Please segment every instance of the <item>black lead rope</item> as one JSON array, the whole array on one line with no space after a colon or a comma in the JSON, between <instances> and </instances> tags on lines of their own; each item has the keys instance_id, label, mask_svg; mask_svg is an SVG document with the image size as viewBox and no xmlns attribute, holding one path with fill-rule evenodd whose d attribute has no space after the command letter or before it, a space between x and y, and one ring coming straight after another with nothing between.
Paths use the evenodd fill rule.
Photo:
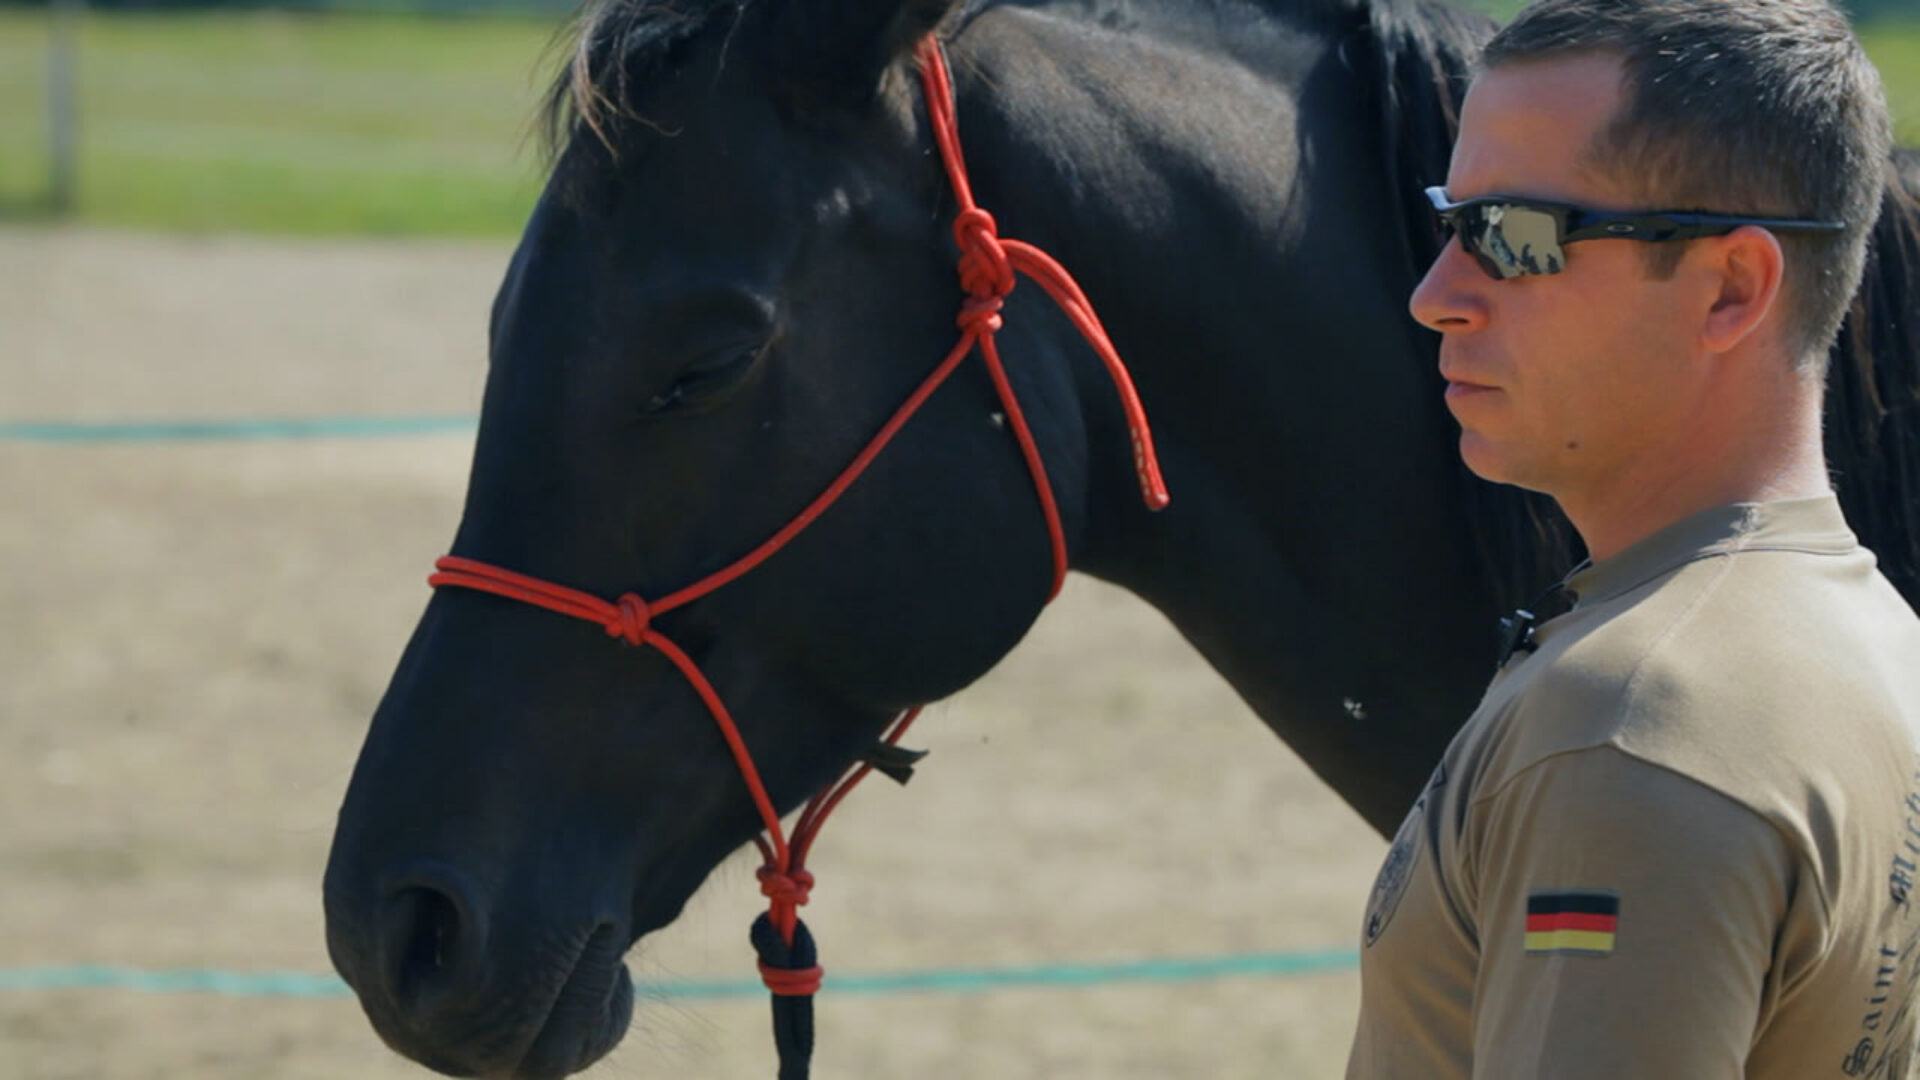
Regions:
<instances>
[{"instance_id":1,"label":"black lead rope","mask_svg":"<svg viewBox=\"0 0 1920 1080\"><path fill-rule=\"evenodd\" d=\"M778 1080L808 1080L814 1041L813 993L784 993L774 990L771 995L773 1031L779 1061ZM764 970L805 972L817 969L817 954L814 942L804 922L796 921L792 946L784 941L767 914L762 912L751 927L750 938Z\"/></svg>"},{"instance_id":2,"label":"black lead rope","mask_svg":"<svg viewBox=\"0 0 1920 1080\"><path fill-rule=\"evenodd\" d=\"M761 912L752 925L749 938L759 958L762 979L770 991L773 1032L778 1058L778 1080L808 1080L815 1039L813 999L822 979L815 942L804 922L795 917L792 944L785 940L774 923L770 912ZM878 739L861 760L904 786L911 778L914 768L928 752L905 749ZM796 892L795 903L804 903L804 893L811 886L812 877L796 867L791 881L762 868L763 889L770 899Z\"/></svg>"}]
</instances>

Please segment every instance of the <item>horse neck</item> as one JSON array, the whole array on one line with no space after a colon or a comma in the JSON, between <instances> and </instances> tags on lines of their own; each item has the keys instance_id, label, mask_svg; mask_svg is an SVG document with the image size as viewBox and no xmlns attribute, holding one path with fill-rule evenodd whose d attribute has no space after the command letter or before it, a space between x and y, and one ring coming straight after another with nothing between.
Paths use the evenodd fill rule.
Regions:
<instances>
[{"instance_id":1,"label":"horse neck","mask_svg":"<svg viewBox=\"0 0 1920 1080\"><path fill-rule=\"evenodd\" d=\"M1402 307L1412 284L1401 233L1354 227L1396 203L1365 134L1374 128L1337 71L1335 43L1278 23L1242 37L1233 58L1139 33L1107 33L1035 10L996 8L969 28L953 48L961 127L978 197L1010 235L1045 247L1081 279L1132 370L1153 423L1175 504L1159 516L1141 510L1112 388L1092 360L1075 359L1073 424L1058 423L1042 441L1076 431L1085 445L1050 447L1049 462L1084 463L1084 490L1067 496L1085 507L1074 566L1125 586L1158 607L1297 751L1378 826L1392 824L1483 684L1492 604L1477 589L1437 381Z\"/></svg>"},{"instance_id":2,"label":"horse neck","mask_svg":"<svg viewBox=\"0 0 1920 1080\"><path fill-rule=\"evenodd\" d=\"M1060 260L1094 301L1146 398L1158 439L1175 459L1185 456L1184 430L1211 423L1205 397L1190 397L1181 384L1192 378L1227 374L1201 354L1209 340L1233 335L1235 317L1220 318L1245 298L1248 275L1271 271L1266 249L1279 248L1285 225L1266 196L1295 169L1287 143L1296 94L1282 73L1305 66L1299 57L1273 57L1271 77L1225 91L1218 84L1232 81L1222 65L1149 34L1102 30L1039 7L988 8L951 46L961 129L976 198L998 219L1003 234L1036 244ZM1089 361L1066 373L1086 444L1059 448L1075 467L1085 457L1085 520L1076 532L1076 568L1100 574L1144 523L1112 387L1103 370ZM1237 142L1194 136L1225 118L1248 130ZM1223 232L1251 238L1238 252L1216 253L1203 238ZM1277 35L1275 46L1305 53L1317 44L1297 33ZM1024 312L1009 311L1009 338L1025 330ZM1213 109L1179 108L1179 101L1214 101ZM1046 351L1086 359L1085 352L1069 346ZM1244 263L1237 275L1219 265L1238 258Z\"/></svg>"}]
</instances>

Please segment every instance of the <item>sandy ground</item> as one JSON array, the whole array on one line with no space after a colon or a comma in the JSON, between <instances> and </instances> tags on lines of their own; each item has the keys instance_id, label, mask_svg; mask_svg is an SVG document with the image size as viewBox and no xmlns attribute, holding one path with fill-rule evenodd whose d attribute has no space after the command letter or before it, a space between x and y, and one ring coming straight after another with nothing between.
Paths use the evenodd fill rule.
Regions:
<instances>
[{"instance_id":1,"label":"sandy ground","mask_svg":"<svg viewBox=\"0 0 1920 1080\"><path fill-rule=\"evenodd\" d=\"M335 812L367 718L427 592L422 575L452 535L470 445L465 436L89 446L0 443L0 969L83 964L325 973L318 885ZM935 753L910 790L877 783L854 797L827 832L813 862L822 879L808 914L832 972L1097 962L1350 945L1383 843L1298 763L1152 610L1116 590L1077 578L1024 645L979 685L931 710L911 741ZM0 420L470 413L482 378L485 309L506 258L505 248L156 238L88 232L0 229ZM1319 1077L1339 1074L1356 1006L1357 977L1342 973L976 993L821 997L818 1077ZM71 990L0 992L0 1079L426 1077L381 1047L352 1001ZM766 1078L773 1072L763 999L648 1001L627 1041L592 1076ZM747 858L720 869L677 924L643 943L630 960L640 979L741 978L752 972L743 933L758 900Z\"/></svg>"}]
</instances>

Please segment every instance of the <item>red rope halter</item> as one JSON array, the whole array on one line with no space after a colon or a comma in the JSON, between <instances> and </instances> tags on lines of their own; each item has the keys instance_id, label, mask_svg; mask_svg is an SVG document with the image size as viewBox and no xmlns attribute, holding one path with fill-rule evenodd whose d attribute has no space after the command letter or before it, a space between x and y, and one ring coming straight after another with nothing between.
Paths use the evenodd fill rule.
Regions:
<instances>
[{"instance_id":1,"label":"red rope halter","mask_svg":"<svg viewBox=\"0 0 1920 1080\"><path fill-rule=\"evenodd\" d=\"M767 831L755 840L766 861L758 873L773 925L791 946L801 905L806 904L813 879L803 864L824 819L873 767L863 763L807 802L788 838L735 723L718 693L687 654L652 626L653 617L685 605L739 578L781 549L844 493L928 398L977 346L1031 475L1048 529L1054 574L1048 600L1057 595L1067 570L1065 541L1057 506L1039 452L1003 367L993 335L1002 326L1001 308L1019 273L1030 277L1056 301L1099 355L1115 384L1130 429L1134 463L1146 506L1157 511L1168 504L1143 409L1126 370L1082 290L1055 260L1030 244L999 238L993 217L974 203L961 153L950 81L942 52L930 38L917 49L927 109L959 209L954 225L961 284L967 295L956 322L962 332L959 342L827 488L782 529L728 567L653 602L630 592L613 601L468 558L449 555L438 560L429 585L478 590L600 624L609 636L658 650L683 674L716 720ZM822 972L817 966L797 971L762 964L762 977L774 995L809 996L818 989ZM900 714L887 729L883 741L893 745L921 711L917 707Z\"/></svg>"}]
</instances>

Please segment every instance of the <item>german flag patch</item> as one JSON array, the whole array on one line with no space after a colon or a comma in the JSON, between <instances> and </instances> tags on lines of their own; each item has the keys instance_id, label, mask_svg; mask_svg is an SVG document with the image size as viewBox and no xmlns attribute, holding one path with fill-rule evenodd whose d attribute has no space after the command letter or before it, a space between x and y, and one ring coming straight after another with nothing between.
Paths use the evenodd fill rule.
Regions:
<instances>
[{"instance_id":1,"label":"german flag patch","mask_svg":"<svg viewBox=\"0 0 1920 1080\"><path fill-rule=\"evenodd\" d=\"M1608 956L1614 951L1619 909L1619 894L1604 890L1572 890L1568 891L1534 891L1528 895L1525 934L1525 952L1530 955L1564 954L1594 956Z\"/></svg>"}]
</instances>

